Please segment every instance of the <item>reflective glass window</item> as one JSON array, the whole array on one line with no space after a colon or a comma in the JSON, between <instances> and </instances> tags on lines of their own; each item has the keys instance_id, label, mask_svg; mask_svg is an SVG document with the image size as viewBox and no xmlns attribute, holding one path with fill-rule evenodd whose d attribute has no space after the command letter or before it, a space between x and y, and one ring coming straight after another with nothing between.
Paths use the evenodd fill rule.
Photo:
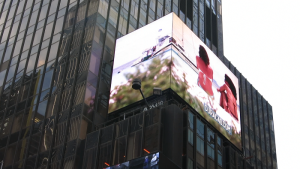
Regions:
<instances>
[{"instance_id":1,"label":"reflective glass window","mask_svg":"<svg viewBox=\"0 0 300 169\"><path fill-rule=\"evenodd\" d=\"M24 6L24 3L27 1L24 0L20 2L19 1L18 9L16 14L20 14L23 10Z\"/></svg>"},{"instance_id":2,"label":"reflective glass window","mask_svg":"<svg viewBox=\"0 0 300 169\"><path fill-rule=\"evenodd\" d=\"M20 20L21 19L21 15L23 14L20 14L16 15L14 19L14 23Z\"/></svg>"},{"instance_id":3,"label":"reflective glass window","mask_svg":"<svg viewBox=\"0 0 300 169\"><path fill-rule=\"evenodd\" d=\"M44 36L43 40L48 39L50 36L52 32L53 25L53 21L52 23L48 24L45 29Z\"/></svg>"},{"instance_id":4,"label":"reflective glass window","mask_svg":"<svg viewBox=\"0 0 300 169\"><path fill-rule=\"evenodd\" d=\"M26 34L27 35L31 34L34 30L35 29L35 25L34 25L30 27L29 27Z\"/></svg>"},{"instance_id":5,"label":"reflective glass window","mask_svg":"<svg viewBox=\"0 0 300 169\"><path fill-rule=\"evenodd\" d=\"M189 111L188 114L188 124L190 129L193 129L193 121L194 117L192 113Z\"/></svg>"},{"instance_id":6,"label":"reflective glass window","mask_svg":"<svg viewBox=\"0 0 300 169\"><path fill-rule=\"evenodd\" d=\"M193 165L193 161L189 158L188 157L187 168L188 169L193 169L194 168Z\"/></svg>"},{"instance_id":7,"label":"reflective glass window","mask_svg":"<svg viewBox=\"0 0 300 169\"><path fill-rule=\"evenodd\" d=\"M50 39L48 39L42 42L42 46L41 49L44 49L46 46L47 48L50 42Z\"/></svg>"},{"instance_id":8,"label":"reflective glass window","mask_svg":"<svg viewBox=\"0 0 300 169\"><path fill-rule=\"evenodd\" d=\"M58 18L56 21L55 29L54 34L56 34L62 30L64 21L64 17L60 17L62 18Z\"/></svg>"},{"instance_id":9,"label":"reflective glass window","mask_svg":"<svg viewBox=\"0 0 300 169\"><path fill-rule=\"evenodd\" d=\"M43 91L46 89L50 88L52 78L53 72L53 70L49 70L51 71L46 72L44 79L42 90Z\"/></svg>"},{"instance_id":10,"label":"reflective glass window","mask_svg":"<svg viewBox=\"0 0 300 169\"><path fill-rule=\"evenodd\" d=\"M127 24L128 12L126 10L122 9L120 12L119 25L119 32L120 32L124 35L126 34L127 28Z\"/></svg>"},{"instance_id":11,"label":"reflective glass window","mask_svg":"<svg viewBox=\"0 0 300 169\"><path fill-rule=\"evenodd\" d=\"M3 84L6 72L6 70L5 70L1 72L0 73L0 86L4 85Z\"/></svg>"},{"instance_id":12,"label":"reflective glass window","mask_svg":"<svg viewBox=\"0 0 300 169\"><path fill-rule=\"evenodd\" d=\"M24 51L28 49L29 49L30 43L31 45L32 35L34 34L31 34L27 36L24 43L23 50Z\"/></svg>"},{"instance_id":13,"label":"reflective glass window","mask_svg":"<svg viewBox=\"0 0 300 169\"><path fill-rule=\"evenodd\" d=\"M115 28L117 26L118 12L112 7L111 6L109 18L109 23L113 25Z\"/></svg>"},{"instance_id":14,"label":"reflective glass window","mask_svg":"<svg viewBox=\"0 0 300 169\"><path fill-rule=\"evenodd\" d=\"M204 140L203 140L199 137L197 135L197 143L196 147L197 151L203 155L204 155Z\"/></svg>"},{"instance_id":15,"label":"reflective glass window","mask_svg":"<svg viewBox=\"0 0 300 169\"><path fill-rule=\"evenodd\" d=\"M29 25L30 26L34 25L36 22L38 14L38 11L34 11L36 12L32 13L31 18Z\"/></svg>"},{"instance_id":16,"label":"reflective glass window","mask_svg":"<svg viewBox=\"0 0 300 169\"><path fill-rule=\"evenodd\" d=\"M31 8L30 8L28 9L27 9L24 11L23 18L29 15L31 10Z\"/></svg>"},{"instance_id":17,"label":"reflective glass window","mask_svg":"<svg viewBox=\"0 0 300 169\"><path fill-rule=\"evenodd\" d=\"M27 9L32 6L33 0L27 0L26 7L25 9Z\"/></svg>"},{"instance_id":18,"label":"reflective glass window","mask_svg":"<svg viewBox=\"0 0 300 169\"><path fill-rule=\"evenodd\" d=\"M178 15L178 0L173 0L173 12L177 14L175 15Z\"/></svg>"},{"instance_id":19,"label":"reflective glass window","mask_svg":"<svg viewBox=\"0 0 300 169\"><path fill-rule=\"evenodd\" d=\"M48 4L44 6L43 6L39 15L41 15L39 17L39 21L40 21L46 18L47 13L49 4Z\"/></svg>"},{"instance_id":20,"label":"reflective glass window","mask_svg":"<svg viewBox=\"0 0 300 169\"><path fill-rule=\"evenodd\" d=\"M14 15L16 8L16 4L14 7L13 5L10 9L10 10L7 20L11 19Z\"/></svg>"},{"instance_id":21,"label":"reflective glass window","mask_svg":"<svg viewBox=\"0 0 300 169\"><path fill-rule=\"evenodd\" d=\"M26 31L23 31L19 33L18 34L17 40L19 40L23 38L24 38L25 32Z\"/></svg>"},{"instance_id":22,"label":"reflective glass window","mask_svg":"<svg viewBox=\"0 0 300 169\"><path fill-rule=\"evenodd\" d=\"M84 101L87 106L89 106L88 114L89 113L91 113L94 108L95 96L96 92L96 88L91 85L92 84L87 83L87 85L85 95L85 99Z\"/></svg>"},{"instance_id":23,"label":"reflective glass window","mask_svg":"<svg viewBox=\"0 0 300 169\"><path fill-rule=\"evenodd\" d=\"M61 0L60 3L59 9L61 9L67 6L68 1L65 1Z\"/></svg>"},{"instance_id":24,"label":"reflective glass window","mask_svg":"<svg viewBox=\"0 0 300 169\"><path fill-rule=\"evenodd\" d=\"M214 159L214 149L208 145L207 146L207 154L209 158L210 156L210 158Z\"/></svg>"},{"instance_id":25,"label":"reflective glass window","mask_svg":"<svg viewBox=\"0 0 300 169\"><path fill-rule=\"evenodd\" d=\"M8 0L4 2L5 4L3 10L4 11L8 9L11 1L9 0Z\"/></svg>"},{"instance_id":26,"label":"reflective glass window","mask_svg":"<svg viewBox=\"0 0 300 169\"><path fill-rule=\"evenodd\" d=\"M39 2L35 4L32 11L34 12L34 11L38 10L40 6L40 2Z\"/></svg>"},{"instance_id":27,"label":"reflective glass window","mask_svg":"<svg viewBox=\"0 0 300 169\"><path fill-rule=\"evenodd\" d=\"M100 64L100 59L98 55L94 53L92 53L90 60L90 65L89 70L95 74L98 75Z\"/></svg>"},{"instance_id":28,"label":"reflective glass window","mask_svg":"<svg viewBox=\"0 0 300 169\"><path fill-rule=\"evenodd\" d=\"M8 82L14 75L16 67L16 65L14 65L10 67L7 77L6 81Z\"/></svg>"},{"instance_id":29,"label":"reflective glass window","mask_svg":"<svg viewBox=\"0 0 300 169\"><path fill-rule=\"evenodd\" d=\"M11 20L7 20L6 23L5 28L10 27L11 27L12 21L14 19L9 19Z\"/></svg>"},{"instance_id":30,"label":"reflective glass window","mask_svg":"<svg viewBox=\"0 0 300 169\"><path fill-rule=\"evenodd\" d=\"M27 16L23 18L22 21L19 32L23 31L24 29L25 31L25 27L26 28L29 17L30 16Z\"/></svg>"},{"instance_id":31,"label":"reflective glass window","mask_svg":"<svg viewBox=\"0 0 300 169\"><path fill-rule=\"evenodd\" d=\"M54 13L54 11L55 13L57 8L58 2L60 0L52 0L51 5L49 12L48 16L49 15L50 15Z\"/></svg>"},{"instance_id":32,"label":"reflective glass window","mask_svg":"<svg viewBox=\"0 0 300 169\"><path fill-rule=\"evenodd\" d=\"M0 50L3 50L5 47L6 43L1 43L0 46Z\"/></svg>"},{"instance_id":33,"label":"reflective glass window","mask_svg":"<svg viewBox=\"0 0 300 169\"><path fill-rule=\"evenodd\" d=\"M48 61L50 61L56 58L58 47L58 42L54 44L52 44L49 55Z\"/></svg>"},{"instance_id":34,"label":"reflective glass window","mask_svg":"<svg viewBox=\"0 0 300 169\"><path fill-rule=\"evenodd\" d=\"M158 3L157 6L157 18L159 18L163 16L163 5L160 3Z\"/></svg>"},{"instance_id":35,"label":"reflective glass window","mask_svg":"<svg viewBox=\"0 0 300 169\"><path fill-rule=\"evenodd\" d=\"M108 3L104 0L100 0L99 5L98 11L103 18L104 16L105 20L107 17L108 7Z\"/></svg>"},{"instance_id":36,"label":"reflective glass window","mask_svg":"<svg viewBox=\"0 0 300 169\"><path fill-rule=\"evenodd\" d=\"M47 62L46 71L48 71L54 68L55 62L55 60L51 60L53 61L49 61Z\"/></svg>"},{"instance_id":37,"label":"reflective glass window","mask_svg":"<svg viewBox=\"0 0 300 169\"><path fill-rule=\"evenodd\" d=\"M17 144L15 143L16 144L9 145L6 151L5 158L4 162L3 160L4 167L10 166L13 162L14 157Z\"/></svg>"},{"instance_id":38,"label":"reflective glass window","mask_svg":"<svg viewBox=\"0 0 300 169\"><path fill-rule=\"evenodd\" d=\"M2 138L10 134L10 131L13 120L13 116L11 116L5 119L4 120L2 123L2 130L0 132L0 137Z\"/></svg>"},{"instance_id":39,"label":"reflective glass window","mask_svg":"<svg viewBox=\"0 0 300 169\"><path fill-rule=\"evenodd\" d=\"M47 24L53 21L54 21L55 17L55 14L53 14L47 18Z\"/></svg>"},{"instance_id":40,"label":"reflective glass window","mask_svg":"<svg viewBox=\"0 0 300 169\"><path fill-rule=\"evenodd\" d=\"M26 59L25 59L21 61L20 62L18 66L18 71L16 72L21 72L19 71L24 70L26 63Z\"/></svg>"},{"instance_id":41,"label":"reflective glass window","mask_svg":"<svg viewBox=\"0 0 300 169\"><path fill-rule=\"evenodd\" d=\"M47 54L48 48L46 48L42 50L41 49L40 53L37 67L41 66L41 65L45 64Z\"/></svg>"},{"instance_id":42,"label":"reflective glass window","mask_svg":"<svg viewBox=\"0 0 300 169\"><path fill-rule=\"evenodd\" d=\"M16 114L14 118L14 122L13 123L11 133L14 133L20 130L21 129L22 121L23 113L18 113L20 114Z\"/></svg>"},{"instance_id":43,"label":"reflective glass window","mask_svg":"<svg viewBox=\"0 0 300 169\"><path fill-rule=\"evenodd\" d=\"M6 27L8 28L4 28L6 29L4 30L1 42L2 43L7 40L8 35L10 30L10 27Z\"/></svg>"},{"instance_id":44,"label":"reflective glass window","mask_svg":"<svg viewBox=\"0 0 300 169\"><path fill-rule=\"evenodd\" d=\"M0 25L3 24L6 18L6 15L8 11L4 11L4 13L3 11L0 19Z\"/></svg>"},{"instance_id":45,"label":"reflective glass window","mask_svg":"<svg viewBox=\"0 0 300 169\"><path fill-rule=\"evenodd\" d=\"M45 19L41 20L43 21L38 22L36 30L37 28L37 30L43 27L45 22Z\"/></svg>"},{"instance_id":46,"label":"reflective glass window","mask_svg":"<svg viewBox=\"0 0 300 169\"><path fill-rule=\"evenodd\" d=\"M3 61L4 62L10 59L12 51L12 47L14 46L10 45L12 46L7 47L7 49L6 49Z\"/></svg>"},{"instance_id":47,"label":"reflective glass window","mask_svg":"<svg viewBox=\"0 0 300 169\"><path fill-rule=\"evenodd\" d=\"M28 53L29 51L28 50L24 52L21 54L21 59L19 60L22 60L26 58L27 58Z\"/></svg>"},{"instance_id":48,"label":"reflective glass window","mask_svg":"<svg viewBox=\"0 0 300 169\"><path fill-rule=\"evenodd\" d=\"M31 52L30 55L31 55L37 52L39 47L39 44L35 45L35 46L31 48Z\"/></svg>"},{"instance_id":49,"label":"reflective glass window","mask_svg":"<svg viewBox=\"0 0 300 169\"><path fill-rule=\"evenodd\" d=\"M202 138L204 139L204 123L202 122L198 119L197 120L197 135L198 135Z\"/></svg>"},{"instance_id":50,"label":"reflective glass window","mask_svg":"<svg viewBox=\"0 0 300 169\"><path fill-rule=\"evenodd\" d=\"M48 100L46 100L44 101L40 103L39 103L37 111L38 114L35 116L45 116L47 104L48 102ZM38 118L41 119L43 118Z\"/></svg>"},{"instance_id":51,"label":"reflective glass window","mask_svg":"<svg viewBox=\"0 0 300 169\"><path fill-rule=\"evenodd\" d=\"M13 65L17 63L19 57L15 56L17 57L13 57L11 61L10 65ZM1 64L1 66L2 66L2 65ZM2 69L2 68L1 67L1 69Z\"/></svg>"},{"instance_id":52,"label":"reflective glass window","mask_svg":"<svg viewBox=\"0 0 300 169\"><path fill-rule=\"evenodd\" d=\"M57 17L58 18L65 15L66 9L67 8L64 8L62 9L58 12Z\"/></svg>"},{"instance_id":53,"label":"reflective glass window","mask_svg":"<svg viewBox=\"0 0 300 169\"><path fill-rule=\"evenodd\" d=\"M52 43L54 43L60 40L61 34L59 33L55 35L54 34L52 41Z\"/></svg>"},{"instance_id":54,"label":"reflective glass window","mask_svg":"<svg viewBox=\"0 0 300 169\"><path fill-rule=\"evenodd\" d=\"M43 0L43 5L41 6L47 5L45 4L49 4L50 0Z\"/></svg>"},{"instance_id":55,"label":"reflective glass window","mask_svg":"<svg viewBox=\"0 0 300 169\"><path fill-rule=\"evenodd\" d=\"M36 60L36 56L38 55L35 54L33 55L31 55L27 65L26 73L27 73L33 70Z\"/></svg>"},{"instance_id":56,"label":"reflective glass window","mask_svg":"<svg viewBox=\"0 0 300 169\"><path fill-rule=\"evenodd\" d=\"M218 165L221 166L222 166L222 155L220 154L218 154Z\"/></svg>"},{"instance_id":57,"label":"reflective glass window","mask_svg":"<svg viewBox=\"0 0 300 169\"><path fill-rule=\"evenodd\" d=\"M32 45L34 46L40 42L42 35L43 29L40 29L36 31L35 34L34 40Z\"/></svg>"},{"instance_id":58,"label":"reflective glass window","mask_svg":"<svg viewBox=\"0 0 300 169\"><path fill-rule=\"evenodd\" d=\"M188 141L192 146L193 144L193 131L189 129L188 130Z\"/></svg>"},{"instance_id":59,"label":"reflective glass window","mask_svg":"<svg viewBox=\"0 0 300 169\"><path fill-rule=\"evenodd\" d=\"M20 22L18 22L14 23L14 24L11 31L10 37L12 37L16 35L18 29L19 23Z\"/></svg>"}]
</instances>

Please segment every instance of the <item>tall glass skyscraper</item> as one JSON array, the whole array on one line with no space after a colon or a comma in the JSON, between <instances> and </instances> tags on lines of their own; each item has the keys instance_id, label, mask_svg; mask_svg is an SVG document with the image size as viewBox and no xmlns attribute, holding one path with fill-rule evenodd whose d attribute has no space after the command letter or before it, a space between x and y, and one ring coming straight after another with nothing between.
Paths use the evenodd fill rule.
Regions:
<instances>
[{"instance_id":1,"label":"tall glass skyscraper","mask_svg":"<svg viewBox=\"0 0 300 169\"><path fill-rule=\"evenodd\" d=\"M107 113L115 45L116 39L134 31L172 12L176 14L223 62L239 79L239 91L241 98L242 136L243 148L242 152L227 146L225 141L211 133L210 129L205 129L205 136L198 135L195 129L195 140L200 140L215 152L214 156L205 148L202 155L209 160L196 160L198 147L194 146L195 152L193 157L187 157L179 168L246 168L251 167L265 169L276 169L277 165L272 107L246 79L223 55L222 6L221 0L0 0L0 104L0 165L3 169L28 168L102 168L145 156L142 148L138 154L122 160L111 160L115 155L105 155L115 151L118 146L112 146L105 149L100 148L103 142L94 133L105 134L101 127L110 119ZM209 134L216 140L211 146L207 144ZM187 117L193 119L196 129L197 116L187 113ZM124 143L129 150L129 131ZM89 163L94 165L88 165L89 157L99 158ZM140 139L144 139L148 135L142 134ZM215 162L211 162L213 156L217 157ZM104 129L115 134L115 129L108 130ZM185 127L191 131L194 127ZM218 144L221 149L218 155ZM187 137L183 132L182 137ZM158 147L155 151L161 151ZM114 139L118 137L114 134Z\"/></svg>"}]
</instances>

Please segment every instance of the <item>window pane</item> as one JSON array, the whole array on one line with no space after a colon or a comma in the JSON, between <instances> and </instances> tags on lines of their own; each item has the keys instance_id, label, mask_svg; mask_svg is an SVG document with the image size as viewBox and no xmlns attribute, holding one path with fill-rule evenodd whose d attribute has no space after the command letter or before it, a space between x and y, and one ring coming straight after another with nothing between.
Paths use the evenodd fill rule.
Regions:
<instances>
[{"instance_id":1,"label":"window pane","mask_svg":"<svg viewBox=\"0 0 300 169\"><path fill-rule=\"evenodd\" d=\"M188 112L188 122L190 129L193 129L193 114L190 112Z\"/></svg>"},{"instance_id":2,"label":"window pane","mask_svg":"<svg viewBox=\"0 0 300 169\"><path fill-rule=\"evenodd\" d=\"M31 43L32 38L32 34L31 34L27 36L24 43L23 50L24 51L28 49Z\"/></svg>"},{"instance_id":3,"label":"window pane","mask_svg":"<svg viewBox=\"0 0 300 169\"><path fill-rule=\"evenodd\" d=\"M8 82L13 76L15 72L16 66L15 64L14 66L10 67L9 72L7 76L6 82Z\"/></svg>"},{"instance_id":4,"label":"window pane","mask_svg":"<svg viewBox=\"0 0 300 169\"><path fill-rule=\"evenodd\" d=\"M222 155L220 154L218 154L218 165L222 166Z\"/></svg>"},{"instance_id":5,"label":"window pane","mask_svg":"<svg viewBox=\"0 0 300 169\"><path fill-rule=\"evenodd\" d=\"M31 26L35 24L37 19L38 14L38 10L36 11L33 13L32 13L30 22L29 26Z\"/></svg>"},{"instance_id":6,"label":"window pane","mask_svg":"<svg viewBox=\"0 0 300 169\"><path fill-rule=\"evenodd\" d=\"M44 48L46 49L43 49L40 53L37 67L41 66L41 65L45 64L46 56L47 56L47 52L48 48Z\"/></svg>"},{"instance_id":7,"label":"window pane","mask_svg":"<svg viewBox=\"0 0 300 169\"><path fill-rule=\"evenodd\" d=\"M50 88L52 78L53 72L53 70L49 71L45 74L42 90L44 90Z\"/></svg>"},{"instance_id":8,"label":"window pane","mask_svg":"<svg viewBox=\"0 0 300 169\"><path fill-rule=\"evenodd\" d=\"M188 164L187 168L189 169L193 169L193 161L192 160L188 158Z\"/></svg>"},{"instance_id":9,"label":"window pane","mask_svg":"<svg viewBox=\"0 0 300 169\"><path fill-rule=\"evenodd\" d=\"M204 155L204 141L199 137L197 137L197 143L196 148L197 146L197 151L203 155Z\"/></svg>"},{"instance_id":10,"label":"window pane","mask_svg":"<svg viewBox=\"0 0 300 169\"><path fill-rule=\"evenodd\" d=\"M214 159L214 150L211 146L207 145L207 153L208 157L209 157L213 159Z\"/></svg>"},{"instance_id":11,"label":"window pane","mask_svg":"<svg viewBox=\"0 0 300 169\"><path fill-rule=\"evenodd\" d=\"M53 21L52 23L48 24L46 27L43 39L44 39L44 40L49 38L52 32L53 25Z\"/></svg>"},{"instance_id":12,"label":"window pane","mask_svg":"<svg viewBox=\"0 0 300 169\"><path fill-rule=\"evenodd\" d=\"M188 130L188 142L193 145L193 131L189 129Z\"/></svg>"},{"instance_id":13,"label":"window pane","mask_svg":"<svg viewBox=\"0 0 300 169\"><path fill-rule=\"evenodd\" d=\"M198 118L197 121L197 133L200 137L204 139L204 123L202 123Z\"/></svg>"},{"instance_id":14,"label":"window pane","mask_svg":"<svg viewBox=\"0 0 300 169\"><path fill-rule=\"evenodd\" d=\"M39 22L40 21L43 19L45 19L47 12L49 3L48 5L42 7L39 18Z\"/></svg>"},{"instance_id":15,"label":"window pane","mask_svg":"<svg viewBox=\"0 0 300 169\"><path fill-rule=\"evenodd\" d=\"M30 58L28 62L26 73L27 73L33 70L35 64L36 58L37 55L35 54L31 56L30 57Z\"/></svg>"},{"instance_id":16,"label":"window pane","mask_svg":"<svg viewBox=\"0 0 300 169\"><path fill-rule=\"evenodd\" d=\"M63 23L64 19L64 17L62 17L58 19L57 20L56 22L54 34L56 34L62 30Z\"/></svg>"}]
</instances>

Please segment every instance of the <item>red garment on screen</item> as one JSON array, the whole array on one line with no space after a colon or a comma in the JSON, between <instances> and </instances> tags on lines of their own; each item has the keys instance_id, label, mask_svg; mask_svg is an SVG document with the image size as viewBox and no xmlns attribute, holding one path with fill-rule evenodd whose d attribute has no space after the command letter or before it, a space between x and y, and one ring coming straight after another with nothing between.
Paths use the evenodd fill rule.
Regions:
<instances>
[{"instance_id":1,"label":"red garment on screen","mask_svg":"<svg viewBox=\"0 0 300 169\"><path fill-rule=\"evenodd\" d=\"M202 59L198 56L196 56L197 66L197 67L200 71L199 72L198 79L199 77L198 85L202 87L206 93L210 95L211 96L213 96L212 84L213 74L213 69L209 66L211 65L206 65Z\"/></svg>"},{"instance_id":2,"label":"red garment on screen","mask_svg":"<svg viewBox=\"0 0 300 169\"><path fill-rule=\"evenodd\" d=\"M220 106L227 112L233 115L234 118L238 120L237 109L237 105L236 100L230 88L225 84L222 86L221 86L219 90L221 94L220 101Z\"/></svg>"}]
</instances>

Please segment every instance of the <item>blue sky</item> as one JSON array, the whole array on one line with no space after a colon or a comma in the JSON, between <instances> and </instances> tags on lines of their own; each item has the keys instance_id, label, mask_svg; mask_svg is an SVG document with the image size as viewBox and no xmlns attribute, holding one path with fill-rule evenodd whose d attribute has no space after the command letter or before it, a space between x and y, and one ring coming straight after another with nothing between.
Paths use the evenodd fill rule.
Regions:
<instances>
[{"instance_id":1,"label":"blue sky","mask_svg":"<svg viewBox=\"0 0 300 169\"><path fill-rule=\"evenodd\" d=\"M298 165L299 155L295 152L300 152L300 136L293 136L300 133L298 127L300 119L300 110L299 112L300 100L299 80L300 74L300 42L300 17L299 13L300 1L296 0L288 0L284 1L274 0L254 0L250 1L242 0L232 0L228 1L223 1L223 22L224 54L231 62L263 96L272 106L273 110L275 134L278 168L294 168Z\"/></svg>"}]
</instances>

